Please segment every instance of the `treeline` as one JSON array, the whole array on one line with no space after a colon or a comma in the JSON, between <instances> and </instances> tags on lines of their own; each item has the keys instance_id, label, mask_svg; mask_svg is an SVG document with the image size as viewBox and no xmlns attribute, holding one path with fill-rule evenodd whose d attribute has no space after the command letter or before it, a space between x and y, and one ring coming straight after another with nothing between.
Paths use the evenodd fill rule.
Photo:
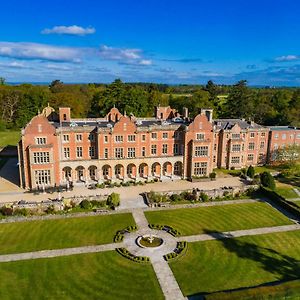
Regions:
<instances>
[{"instance_id":1,"label":"treeline","mask_svg":"<svg viewBox=\"0 0 300 300\"><path fill-rule=\"evenodd\" d=\"M204 86L200 85L173 85L146 83L124 83L118 79L110 84L65 84L57 79L48 86L39 86L28 84L23 84L15 86L5 84L4 80L0 81L0 130L23 127L27 122L48 104L56 109L61 106L71 106L73 117L94 117L103 116L115 105L122 113L133 114L137 116L152 116L155 106L159 105L164 106L169 105L181 112L183 107L188 107L191 117L195 116L201 108L214 108L214 118L241 118L250 119L265 125L287 125L300 126L300 89L292 88L248 88L246 81L240 81L232 86L218 85L210 81Z\"/></svg>"}]
</instances>

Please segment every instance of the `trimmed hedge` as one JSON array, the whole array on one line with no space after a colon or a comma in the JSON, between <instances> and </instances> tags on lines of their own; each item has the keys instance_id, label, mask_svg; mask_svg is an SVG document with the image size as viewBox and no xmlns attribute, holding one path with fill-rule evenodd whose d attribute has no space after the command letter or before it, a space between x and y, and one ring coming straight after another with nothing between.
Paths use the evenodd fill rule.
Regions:
<instances>
[{"instance_id":1,"label":"trimmed hedge","mask_svg":"<svg viewBox=\"0 0 300 300\"><path fill-rule=\"evenodd\" d=\"M114 237L114 242L117 243L122 242L124 238L124 235L125 233L129 233L137 230L137 226L133 225L131 226L129 226L122 230L117 231L116 235Z\"/></svg>"},{"instance_id":2,"label":"trimmed hedge","mask_svg":"<svg viewBox=\"0 0 300 300\"><path fill-rule=\"evenodd\" d=\"M300 208L294 203L285 199L285 198L280 195L275 191L265 187L261 186L260 189L262 193L263 194L274 202L281 207L290 213L299 218L300 218Z\"/></svg>"},{"instance_id":3,"label":"trimmed hedge","mask_svg":"<svg viewBox=\"0 0 300 300\"><path fill-rule=\"evenodd\" d=\"M169 233L175 237L180 236L181 234L180 232L172 227L167 225L153 224L148 224L149 228L159 230L163 230Z\"/></svg>"},{"instance_id":4,"label":"trimmed hedge","mask_svg":"<svg viewBox=\"0 0 300 300\"><path fill-rule=\"evenodd\" d=\"M140 263L146 263L150 262L150 261L149 257L143 256L136 256L131 253L125 248L117 248L116 251L124 257L129 259L135 262Z\"/></svg>"},{"instance_id":5,"label":"trimmed hedge","mask_svg":"<svg viewBox=\"0 0 300 300\"><path fill-rule=\"evenodd\" d=\"M164 254L164 259L167 261L177 258L183 255L187 250L187 245L188 245L186 241L180 241L182 242L178 242L176 247L174 251L174 252L169 253L165 255Z\"/></svg>"}]
</instances>

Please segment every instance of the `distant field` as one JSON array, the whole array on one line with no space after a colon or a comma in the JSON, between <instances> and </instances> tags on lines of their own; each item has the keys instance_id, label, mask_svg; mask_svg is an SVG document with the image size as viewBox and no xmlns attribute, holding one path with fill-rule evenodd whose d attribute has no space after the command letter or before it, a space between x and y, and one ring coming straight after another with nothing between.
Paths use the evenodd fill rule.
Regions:
<instances>
[{"instance_id":1,"label":"distant field","mask_svg":"<svg viewBox=\"0 0 300 300\"><path fill-rule=\"evenodd\" d=\"M292 198L297 198L299 197L297 193L296 193L292 187L276 187L276 192L280 195L287 199Z\"/></svg>"},{"instance_id":2,"label":"distant field","mask_svg":"<svg viewBox=\"0 0 300 300\"><path fill-rule=\"evenodd\" d=\"M62 257L3 263L0 264L0 290L1 300L28 299L32 300L49 299L69 300L74 299L103 299L107 300L124 299L130 300L141 299L150 300L155 299L164 299L158 282L151 264L142 264L136 263L124 258L114 251L100 253L75 255Z\"/></svg>"},{"instance_id":3,"label":"distant field","mask_svg":"<svg viewBox=\"0 0 300 300\"><path fill-rule=\"evenodd\" d=\"M200 293L211 292L255 286L268 282L297 279L300 277L300 229L299 231L276 233L215 241L189 243L186 254L179 259L170 263L171 268L185 296Z\"/></svg>"},{"instance_id":4,"label":"distant field","mask_svg":"<svg viewBox=\"0 0 300 300\"><path fill-rule=\"evenodd\" d=\"M17 145L18 142L20 138L20 131L0 131L0 147L4 147L8 145L13 145L13 146Z\"/></svg>"},{"instance_id":5,"label":"distant field","mask_svg":"<svg viewBox=\"0 0 300 300\"><path fill-rule=\"evenodd\" d=\"M183 235L191 235L204 233L207 231L224 231L239 230L262 227L276 226L288 224L293 224L290 220L267 204L263 203L245 203L243 204L235 204L215 206L208 207L188 208L169 210L145 212L146 217L150 223L165 225L169 225L175 228Z\"/></svg>"},{"instance_id":6,"label":"distant field","mask_svg":"<svg viewBox=\"0 0 300 300\"><path fill-rule=\"evenodd\" d=\"M0 254L14 253L63 248L84 246L100 244L112 243L115 232L130 225L135 225L132 215L128 214L120 214L101 216L78 217L38 221L31 221L11 223L4 224L0 224Z\"/></svg>"}]
</instances>

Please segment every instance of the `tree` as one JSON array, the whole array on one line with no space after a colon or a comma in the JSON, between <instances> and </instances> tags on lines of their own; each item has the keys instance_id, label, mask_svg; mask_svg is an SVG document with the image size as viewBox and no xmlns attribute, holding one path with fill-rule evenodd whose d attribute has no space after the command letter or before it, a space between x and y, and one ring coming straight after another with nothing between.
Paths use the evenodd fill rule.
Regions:
<instances>
[{"instance_id":1,"label":"tree","mask_svg":"<svg viewBox=\"0 0 300 300\"><path fill-rule=\"evenodd\" d=\"M254 167L250 165L247 170L247 176L251 178L254 178L255 172L255 171Z\"/></svg>"},{"instance_id":2,"label":"tree","mask_svg":"<svg viewBox=\"0 0 300 300\"><path fill-rule=\"evenodd\" d=\"M0 85L5 85L6 79L4 77L0 77Z\"/></svg>"},{"instance_id":3,"label":"tree","mask_svg":"<svg viewBox=\"0 0 300 300\"><path fill-rule=\"evenodd\" d=\"M296 144L293 144L277 150L275 158L276 161L282 163L288 163L289 166L294 166L298 160L299 162L300 160L300 146Z\"/></svg>"},{"instance_id":4,"label":"tree","mask_svg":"<svg viewBox=\"0 0 300 300\"><path fill-rule=\"evenodd\" d=\"M120 195L117 193L114 192L110 194L107 199L107 203L106 204L111 207L114 208L120 205Z\"/></svg>"},{"instance_id":5,"label":"tree","mask_svg":"<svg viewBox=\"0 0 300 300\"><path fill-rule=\"evenodd\" d=\"M255 111L254 100L253 94L247 86L247 80L242 80L233 86L231 91L228 96L227 100L224 106L224 112L226 117L233 118L251 118L253 119Z\"/></svg>"},{"instance_id":6,"label":"tree","mask_svg":"<svg viewBox=\"0 0 300 300\"><path fill-rule=\"evenodd\" d=\"M61 92L63 87L63 82L57 79L58 80L54 80L50 83L49 88L50 89L52 93Z\"/></svg>"},{"instance_id":7,"label":"tree","mask_svg":"<svg viewBox=\"0 0 300 300\"><path fill-rule=\"evenodd\" d=\"M270 190L275 190L276 186L275 181L272 175L268 172L263 172L263 174L262 172L260 176L261 184L265 187L272 189Z\"/></svg>"}]
</instances>

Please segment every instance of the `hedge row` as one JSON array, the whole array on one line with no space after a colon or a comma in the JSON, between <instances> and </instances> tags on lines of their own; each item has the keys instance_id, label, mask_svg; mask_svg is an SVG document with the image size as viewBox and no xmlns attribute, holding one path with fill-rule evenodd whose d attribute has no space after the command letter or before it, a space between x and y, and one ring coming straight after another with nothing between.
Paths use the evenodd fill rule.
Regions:
<instances>
[{"instance_id":1,"label":"hedge row","mask_svg":"<svg viewBox=\"0 0 300 300\"><path fill-rule=\"evenodd\" d=\"M124 257L129 259L135 262L142 263L146 263L150 262L150 261L149 257L143 256L136 256L131 253L125 248L117 248L116 251Z\"/></svg>"},{"instance_id":2,"label":"hedge row","mask_svg":"<svg viewBox=\"0 0 300 300\"><path fill-rule=\"evenodd\" d=\"M185 241L180 241L182 242L178 242L176 247L174 251L174 252L169 253L165 255L164 254L164 258L167 262L168 261L183 255L186 252L187 248L187 242Z\"/></svg>"},{"instance_id":3,"label":"hedge row","mask_svg":"<svg viewBox=\"0 0 300 300\"><path fill-rule=\"evenodd\" d=\"M279 206L295 216L299 218L300 218L300 208L294 203L285 199L285 198L280 195L275 191L262 186L261 185L260 189L262 193L263 194L270 199Z\"/></svg>"},{"instance_id":4,"label":"hedge row","mask_svg":"<svg viewBox=\"0 0 300 300\"><path fill-rule=\"evenodd\" d=\"M117 231L116 235L114 237L114 242L117 243L122 242L124 238L124 234L127 233L129 233L137 230L137 226L136 225L133 225L129 226L122 230Z\"/></svg>"},{"instance_id":5,"label":"hedge row","mask_svg":"<svg viewBox=\"0 0 300 300\"><path fill-rule=\"evenodd\" d=\"M149 228L153 229L162 230L163 230L169 233L175 237L179 236L180 235L182 234L177 230L172 227L167 225L153 224L149 224Z\"/></svg>"}]
</instances>

